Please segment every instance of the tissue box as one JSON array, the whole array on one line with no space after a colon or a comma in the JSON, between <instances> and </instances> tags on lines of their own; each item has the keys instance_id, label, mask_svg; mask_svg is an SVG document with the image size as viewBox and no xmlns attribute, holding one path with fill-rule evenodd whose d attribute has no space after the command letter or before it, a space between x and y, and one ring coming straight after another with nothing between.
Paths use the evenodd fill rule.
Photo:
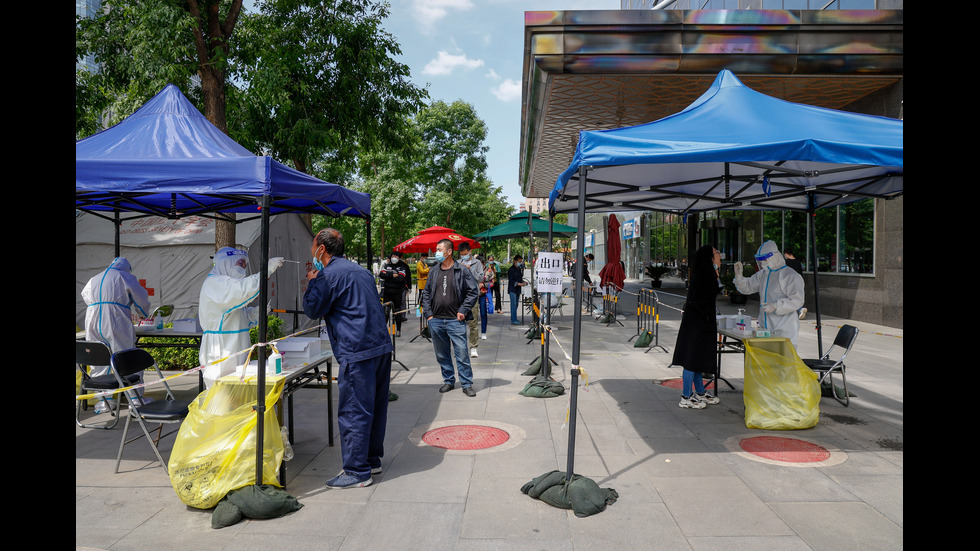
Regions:
<instances>
[{"instance_id":1,"label":"tissue box","mask_svg":"<svg viewBox=\"0 0 980 551\"><path fill-rule=\"evenodd\" d=\"M202 332L202 329L197 318L188 318L186 319L173 320L172 325L172 330L175 332L188 332L192 333L197 332Z\"/></svg>"},{"instance_id":2,"label":"tissue box","mask_svg":"<svg viewBox=\"0 0 980 551\"><path fill-rule=\"evenodd\" d=\"M771 335L770 330L766 329L755 329L754 332L754 336L757 338L767 338L771 337Z\"/></svg>"},{"instance_id":3,"label":"tissue box","mask_svg":"<svg viewBox=\"0 0 980 551\"><path fill-rule=\"evenodd\" d=\"M321 352L321 341L319 338L297 337L290 337L276 342L276 347L282 354L287 355L291 358L309 358L319 356Z\"/></svg>"}]
</instances>

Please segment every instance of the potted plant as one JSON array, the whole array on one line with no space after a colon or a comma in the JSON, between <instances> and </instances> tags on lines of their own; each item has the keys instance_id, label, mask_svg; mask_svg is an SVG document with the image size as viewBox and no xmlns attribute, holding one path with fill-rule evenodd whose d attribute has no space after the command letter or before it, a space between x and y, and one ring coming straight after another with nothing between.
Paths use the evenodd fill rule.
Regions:
<instances>
[{"instance_id":1,"label":"potted plant","mask_svg":"<svg viewBox=\"0 0 980 551\"><path fill-rule=\"evenodd\" d=\"M671 271L671 267L652 265L645 268L645 272L651 279L651 284L652 288L660 288L662 285L662 277Z\"/></svg>"},{"instance_id":2,"label":"potted plant","mask_svg":"<svg viewBox=\"0 0 980 551\"><path fill-rule=\"evenodd\" d=\"M720 281L732 304L746 304L748 297L738 291L734 283L734 271L721 274ZM750 277L754 272L754 268L746 264L743 268L743 277Z\"/></svg>"}]
</instances>

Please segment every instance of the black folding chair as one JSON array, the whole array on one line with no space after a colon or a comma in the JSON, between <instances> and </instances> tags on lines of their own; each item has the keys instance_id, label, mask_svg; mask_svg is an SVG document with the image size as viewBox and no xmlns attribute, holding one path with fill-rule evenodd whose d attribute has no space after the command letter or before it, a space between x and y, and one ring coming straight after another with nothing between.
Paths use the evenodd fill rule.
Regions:
<instances>
[{"instance_id":1,"label":"black folding chair","mask_svg":"<svg viewBox=\"0 0 980 551\"><path fill-rule=\"evenodd\" d=\"M121 388L115 376L111 373L94 377L89 375L87 367L109 365L111 361L111 352L105 343L98 341L76 341L76 365L81 374L80 389L82 394L95 393ZM112 429L118 423L121 400L117 399L114 403L109 401L103 396L98 399L105 404L110 419L101 424L83 423L80 417L82 409L87 409L87 400L76 400L76 424L83 428L91 428ZM139 376L131 377L129 385L139 381Z\"/></svg>"},{"instance_id":2,"label":"black folding chair","mask_svg":"<svg viewBox=\"0 0 980 551\"><path fill-rule=\"evenodd\" d=\"M146 403L134 389L129 388L124 391L130 403L129 411L120 444L115 470L118 474L122 455L125 445L145 436L165 471L167 471L167 466L158 449L158 443L164 437L177 432L178 428L162 435L163 424L180 424L188 414L188 406L192 400L176 400L160 369L155 369L167 392L167 398ZM113 354L111 360L112 369L121 387L130 386L122 383L131 376L135 376L139 379L143 370L156 367L154 359L146 350L135 348ZM132 419L137 420L144 434L127 440L129 426ZM151 436L145 422L160 423L155 440Z\"/></svg>"},{"instance_id":3,"label":"black folding chair","mask_svg":"<svg viewBox=\"0 0 980 551\"><path fill-rule=\"evenodd\" d=\"M822 387L825 381L830 385L831 396L846 407L849 403L849 397L847 389L844 359L854 345L859 331L854 325L843 325L838 332L832 345L820 359L803 359L804 363L820 376L819 381ZM833 373L837 373L841 376L843 387L843 397L839 396L833 382ZM835 348L839 348L844 351L839 358L835 360L830 357Z\"/></svg>"}]
</instances>

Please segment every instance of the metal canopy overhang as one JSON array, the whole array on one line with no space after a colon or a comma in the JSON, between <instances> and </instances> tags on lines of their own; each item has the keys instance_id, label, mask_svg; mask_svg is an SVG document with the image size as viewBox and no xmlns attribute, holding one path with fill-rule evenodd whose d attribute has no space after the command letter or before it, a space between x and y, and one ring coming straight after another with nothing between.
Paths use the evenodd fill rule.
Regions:
<instances>
[{"instance_id":1,"label":"metal canopy overhang","mask_svg":"<svg viewBox=\"0 0 980 551\"><path fill-rule=\"evenodd\" d=\"M526 197L544 197L550 193L559 174L570 165L578 142L578 131L618 128L655 121L684 109L708 87L722 68L734 71L745 85L760 93L797 103L840 109L903 78L903 10L827 11L751 10L612 10L526 12L523 99L519 179ZM785 181L769 178L783 190L815 185L797 179ZM707 208L728 208L737 203L723 195ZM616 167L605 167L589 173L590 180L610 180L603 175ZM734 176L751 178L750 172L733 166ZM609 203L623 202L626 209L636 198L623 197ZM708 204L704 190L690 192ZM770 196L766 208L783 208ZM829 190L827 202L841 191ZM693 175L683 181L712 177ZM742 202L762 199L741 197ZM612 211L611 205L594 204ZM568 189L563 199L573 197Z\"/></svg>"},{"instance_id":2,"label":"metal canopy overhang","mask_svg":"<svg viewBox=\"0 0 980 551\"><path fill-rule=\"evenodd\" d=\"M631 165L586 167L586 210L590 212L614 212L634 210L650 210L679 213L725 209L738 210L787 210L806 211L842 204L863 198L893 198L901 195L902 191L895 191L895 180L903 178L902 167L884 167L860 165L829 165L813 174L791 169L795 163L734 163L692 163L680 165ZM579 178L571 178L552 206L553 212L575 212L578 207ZM655 173L659 179L669 177L671 171L678 177L665 183L645 184L648 176ZM768 192L761 186L764 177L768 182Z\"/></svg>"}]
</instances>

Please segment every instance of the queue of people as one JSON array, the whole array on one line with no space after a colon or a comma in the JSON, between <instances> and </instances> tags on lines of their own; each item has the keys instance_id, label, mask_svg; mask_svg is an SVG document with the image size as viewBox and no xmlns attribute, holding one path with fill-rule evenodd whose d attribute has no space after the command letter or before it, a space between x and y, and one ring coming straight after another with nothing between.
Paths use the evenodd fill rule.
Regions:
<instances>
[{"instance_id":1,"label":"queue of people","mask_svg":"<svg viewBox=\"0 0 980 551\"><path fill-rule=\"evenodd\" d=\"M388 329L389 315L382 303L390 303L399 337L404 316L405 297L411 285L411 270L396 251L379 267L380 295L373 275L345 257L345 242L339 231L328 227L314 236L302 309L310 319L323 320L338 367L338 418L343 470L325 483L330 488L364 487L373 483L372 475L380 474L388 407L393 341ZM429 328L435 358L444 381L438 392L452 392L458 382L465 396L476 397L471 359L478 357L479 340L486 340L487 316L494 304L494 290L499 296L501 265L490 255L485 263L464 243L454 250L454 243L445 238L437 244L431 267L423 254L417 263L419 308ZM257 322L256 308L247 306L258 297L262 274L247 275L248 258L244 250L226 247L215 252L213 266L201 288L198 312L203 332L199 356L207 386L242 362L237 356L250 348L248 329ZM680 408L702 409L721 400L705 389L702 377L715 372L717 330L715 301L720 289L720 252L709 244L695 251L690 282L671 365L683 367ZM86 339L103 341L115 351L135 347L133 308L145 318L150 308L146 289L139 284L127 259L116 257L106 270L90 279L81 293L86 303ZM796 344L803 301L803 280L798 270L792 269L793 254L781 255L773 241L765 241L754 256L759 270L749 278L742 276L742 262L736 262L734 284L742 294L760 293L759 324ZM517 311L524 286L524 258L518 254L506 272L512 324L518 324ZM285 261L279 257L268 260L268 275L272 275ZM98 375L109 366L96 366Z\"/></svg>"}]
</instances>

